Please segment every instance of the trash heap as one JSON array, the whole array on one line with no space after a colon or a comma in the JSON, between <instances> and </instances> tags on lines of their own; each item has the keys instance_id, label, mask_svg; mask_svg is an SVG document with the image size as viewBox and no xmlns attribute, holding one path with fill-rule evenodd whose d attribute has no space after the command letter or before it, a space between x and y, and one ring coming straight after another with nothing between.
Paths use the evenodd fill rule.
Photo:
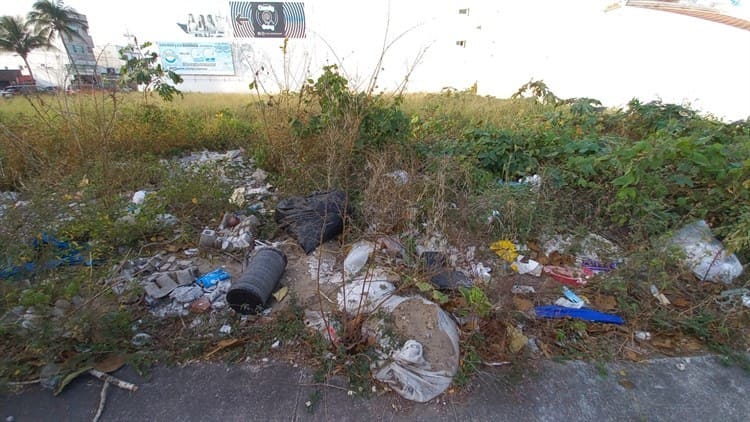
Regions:
<instances>
[{"instance_id":1,"label":"trash heap","mask_svg":"<svg viewBox=\"0 0 750 422\"><path fill-rule=\"evenodd\" d=\"M227 294L231 290L233 272L236 277L242 272L242 267L236 261L244 264L255 248L260 220L258 216L267 213L265 201L273 198L273 186L267 183L267 172L254 167L254 161L245 159L241 150L234 150L224 153L203 151L180 158L176 162L181 169L188 172L209 171L219 175L222 180L236 186L228 202L228 209L217 228L204 228L197 242L199 247L170 252L164 251L150 257L139 257L126 262L111 281L113 289L117 294L122 294L134 286L140 286L145 293L145 301L153 315L159 317L184 316L212 311L221 311L228 307ZM133 195L128 212L122 220L133 225L141 207L150 196L159 196L159 191L137 191ZM214 265L202 275L200 269L211 266L203 256L210 255L214 261L217 253L224 253L224 265ZM161 215L156 217L166 225L177 220L168 215ZM237 253L242 256L232 259L232 253Z\"/></svg>"}]
</instances>

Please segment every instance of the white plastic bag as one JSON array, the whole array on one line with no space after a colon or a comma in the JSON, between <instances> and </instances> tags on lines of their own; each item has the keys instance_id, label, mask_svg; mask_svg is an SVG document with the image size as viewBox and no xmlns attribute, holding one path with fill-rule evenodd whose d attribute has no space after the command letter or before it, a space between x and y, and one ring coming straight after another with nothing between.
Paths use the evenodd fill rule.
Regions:
<instances>
[{"instance_id":1,"label":"white plastic bag","mask_svg":"<svg viewBox=\"0 0 750 422\"><path fill-rule=\"evenodd\" d=\"M675 233L670 243L679 247L685 254L684 263L690 267L699 279L729 284L742 273L743 269L742 265L734 254L728 254L721 242L714 237L708 225L703 219L685 226Z\"/></svg>"},{"instance_id":2,"label":"white plastic bag","mask_svg":"<svg viewBox=\"0 0 750 422\"><path fill-rule=\"evenodd\" d=\"M424 333L423 342L427 343L442 335L446 336L449 343L448 350L441 350L443 359L439 360L435 358L436 350L427 350L432 353L429 361L425 356L425 351L430 345L425 345L414 339L408 339L401 348L391 352L389 359L374 363L372 369L375 379L386 383L403 397L410 400L420 402L426 402L438 396L448 388L458 370L460 353L458 331L455 322L436 304L420 297L406 298L398 296L393 296L382 305L385 310L392 312L399 306L404 307L407 312L415 308L412 304L415 299L436 309L433 333Z\"/></svg>"},{"instance_id":3,"label":"white plastic bag","mask_svg":"<svg viewBox=\"0 0 750 422\"><path fill-rule=\"evenodd\" d=\"M389 281L377 280L358 280L343 286L337 297L340 309L352 313L358 312L373 313L382 312L400 321L392 322L396 327L391 327L399 337L408 339L401 347L393 349L391 345L392 339L384 335L385 320L373 320L368 328L377 336L382 359L373 363L371 369L374 377L387 384L406 399L421 402L426 402L436 397L448 388L458 370L460 353L458 329L454 321L438 305L419 296L413 297L405 297L393 295L395 288ZM407 325L405 329L398 330L399 323Z\"/></svg>"}]
</instances>

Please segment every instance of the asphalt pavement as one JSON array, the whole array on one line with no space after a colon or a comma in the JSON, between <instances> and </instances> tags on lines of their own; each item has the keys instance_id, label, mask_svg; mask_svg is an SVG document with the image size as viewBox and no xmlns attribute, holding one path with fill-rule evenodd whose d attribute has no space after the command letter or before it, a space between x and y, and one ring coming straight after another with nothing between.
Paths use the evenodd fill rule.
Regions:
<instances>
[{"instance_id":1,"label":"asphalt pavement","mask_svg":"<svg viewBox=\"0 0 750 422\"><path fill-rule=\"evenodd\" d=\"M329 381L327 385L316 384L311 370L279 362L262 362L233 365L201 363L178 367L155 367L147 379L138 375L126 366L113 375L140 387L135 393L109 386L101 421L344 421L389 420L440 421L444 420L511 421L747 421L750 417L750 374L735 366L724 366L717 357L704 357L659 359L641 363L598 363L540 361L522 368L508 366L483 370L466 389L452 390L427 403L413 403L381 388L367 398L357 391L350 392L342 380ZM74 381L58 397L35 384L20 391L0 394L0 417L7 421L91 421L99 405L102 381L84 374Z\"/></svg>"}]
</instances>

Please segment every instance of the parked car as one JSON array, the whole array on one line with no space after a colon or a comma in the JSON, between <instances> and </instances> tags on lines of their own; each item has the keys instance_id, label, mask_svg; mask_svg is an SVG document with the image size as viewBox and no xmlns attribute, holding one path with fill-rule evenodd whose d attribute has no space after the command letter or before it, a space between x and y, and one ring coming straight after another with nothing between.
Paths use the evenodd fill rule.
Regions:
<instances>
[{"instance_id":1,"label":"parked car","mask_svg":"<svg viewBox=\"0 0 750 422\"><path fill-rule=\"evenodd\" d=\"M19 89L15 86L9 86L4 89L0 91L0 95L4 98L10 98L20 93Z\"/></svg>"}]
</instances>

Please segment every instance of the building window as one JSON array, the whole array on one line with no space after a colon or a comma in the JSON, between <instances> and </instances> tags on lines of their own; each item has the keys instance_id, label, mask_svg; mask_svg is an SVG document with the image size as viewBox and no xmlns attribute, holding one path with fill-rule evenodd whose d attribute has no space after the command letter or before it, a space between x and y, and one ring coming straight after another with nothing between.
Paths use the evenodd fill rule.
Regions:
<instances>
[{"instance_id":1,"label":"building window","mask_svg":"<svg viewBox=\"0 0 750 422\"><path fill-rule=\"evenodd\" d=\"M460 41L456 41L456 45L460 47L465 47L466 45L466 41L464 40L458 40Z\"/></svg>"},{"instance_id":2,"label":"building window","mask_svg":"<svg viewBox=\"0 0 750 422\"><path fill-rule=\"evenodd\" d=\"M470 9L468 8L462 8L464 9L459 9L458 13L464 15L469 15Z\"/></svg>"}]
</instances>

